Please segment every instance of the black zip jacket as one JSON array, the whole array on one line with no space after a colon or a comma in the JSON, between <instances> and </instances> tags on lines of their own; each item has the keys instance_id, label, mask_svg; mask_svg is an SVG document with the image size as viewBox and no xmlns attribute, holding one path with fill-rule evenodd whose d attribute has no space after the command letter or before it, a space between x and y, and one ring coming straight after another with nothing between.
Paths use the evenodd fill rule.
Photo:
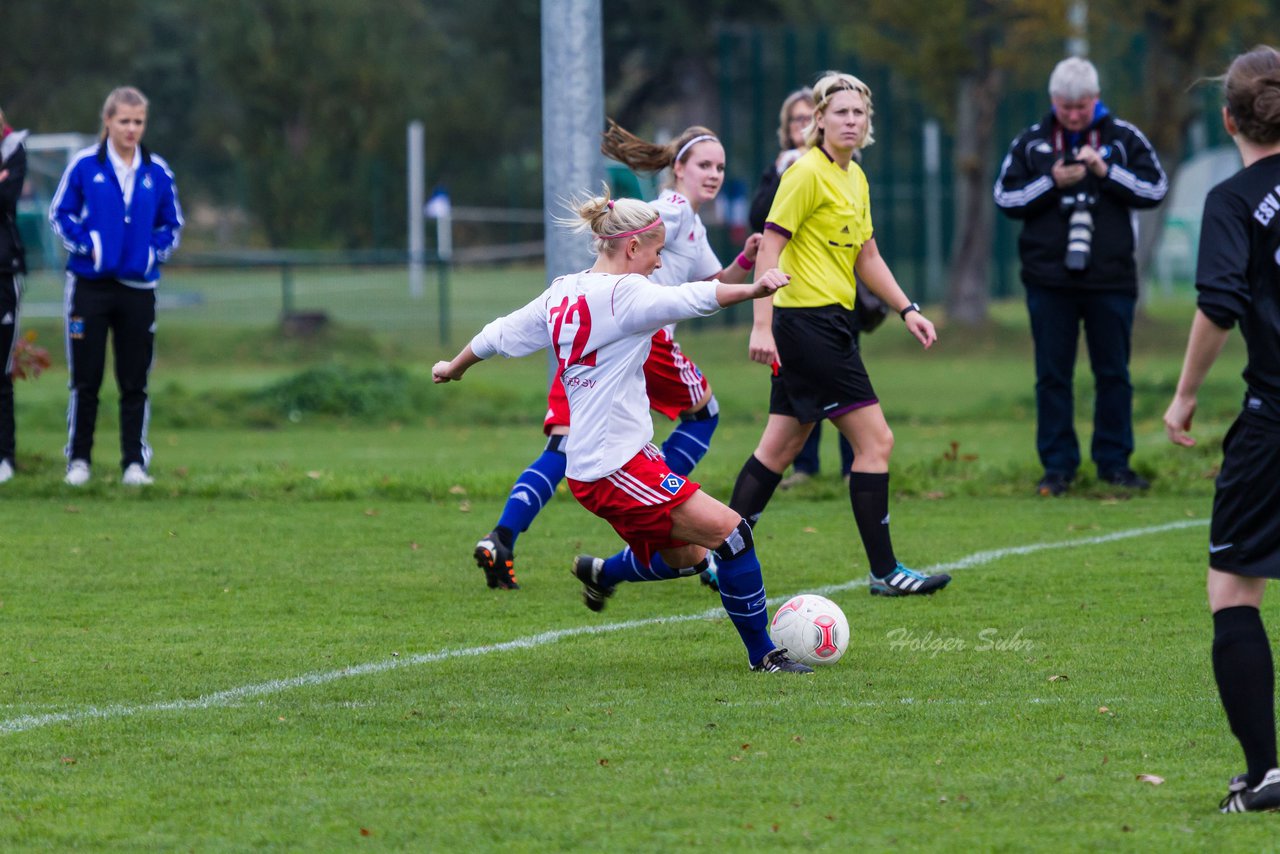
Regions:
<instances>
[{"instance_id":1,"label":"black zip jacket","mask_svg":"<svg viewBox=\"0 0 1280 854\"><path fill-rule=\"evenodd\" d=\"M0 139L0 172L9 172L0 183L0 271L8 275L26 273L24 250L16 220L16 207L26 176L26 151L22 143L26 132L13 132Z\"/></svg>"},{"instance_id":2,"label":"black zip jacket","mask_svg":"<svg viewBox=\"0 0 1280 854\"><path fill-rule=\"evenodd\" d=\"M1056 120L1052 113L1014 139L1002 164L993 192L996 204L1008 217L1024 221L1019 241L1023 283L1047 287L1137 291L1137 275L1134 255L1136 223L1132 210L1157 206L1167 194L1168 180L1151 145L1138 127L1105 114L1079 135L1086 142L1092 130L1097 130L1098 149L1109 166L1107 174L1101 178L1088 171L1080 183L1063 191L1056 187L1050 170L1063 155L1054 146ZM1082 190L1095 200L1090 207L1094 223L1090 262L1085 270L1075 273L1065 267L1069 212L1062 200Z\"/></svg>"}]
</instances>

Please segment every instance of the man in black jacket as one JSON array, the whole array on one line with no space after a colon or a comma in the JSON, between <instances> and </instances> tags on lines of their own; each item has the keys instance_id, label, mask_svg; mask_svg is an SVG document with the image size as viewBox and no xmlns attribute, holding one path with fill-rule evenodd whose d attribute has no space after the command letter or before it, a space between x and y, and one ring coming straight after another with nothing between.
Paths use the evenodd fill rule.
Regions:
<instances>
[{"instance_id":1,"label":"man in black jacket","mask_svg":"<svg viewBox=\"0 0 1280 854\"><path fill-rule=\"evenodd\" d=\"M1150 484L1130 468L1129 459L1134 448L1129 363L1132 327L1137 297L1137 275L1134 255L1137 224L1134 209L1158 206L1167 192L1167 178L1150 143L1138 128L1111 115L1100 99L1097 71L1090 61L1073 57L1058 63L1048 82L1053 111L1013 140L994 187L995 202L1006 215L1024 222L1018 246L1035 349L1037 420L1037 448L1045 473L1037 488L1041 495L1060 495L1067 490L1081 461L1074 423L1073 378L1080 327L1082 323L1095 382L1094 420L1091 455L1101 481L1129 489L1146 489Z\"/></svg>"},{"instance_id":2,"label":"man in black jacket","mask_svg":"<svg viewBox=\"0 0 1280 854\"><path fill-rule=\"evenodd\" d=\"M0 110L0 484L13 478L15 461L15 430L12 375L13 355L18 327L18 305L22 276L25 272L24 253L16 221L16 205L26 177L25 131L15 131L9 127Z\"/></svg>"}]
</instances>

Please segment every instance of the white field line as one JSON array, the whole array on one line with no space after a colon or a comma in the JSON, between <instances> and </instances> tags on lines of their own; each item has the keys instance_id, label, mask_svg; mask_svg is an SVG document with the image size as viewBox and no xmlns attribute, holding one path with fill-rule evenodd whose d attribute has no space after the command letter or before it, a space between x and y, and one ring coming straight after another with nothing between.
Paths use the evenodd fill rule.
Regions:
<instances>
[{"instance_id":1,"label":"white field line","mask_svg":"<svg viewBox=\"0 0 1280 854\"><path fill-rule=\"evenodd\" d=\"M247 699L272 695L298 688L321 685L347 678L378 674L395 669L428 664L453 659L536 648L573 637L608 633L663 624L679 623L712 618L724 614L719 607L698 613L648 618L608 624L554 630L501 643L424 653L367 663L330 671L312 673L237 687L191 699L181 699L136 705L89 706L55 713L21 716L0 720L0 735L10 735L57 724L127 717L143 713L196 710L234 705ZM1005 558L1058 549L1085 547L1209 524L1205 520L1186 520L1166 524L1118 531L1114 533L1065 541L1037 543L978 552L954 561L925 568L929 572L949 572L991 563ZM822 595L864 587L868 582L863 578L808 591ZM771 597L776 602L790 597Z\"/></svg>"}]
</instances>

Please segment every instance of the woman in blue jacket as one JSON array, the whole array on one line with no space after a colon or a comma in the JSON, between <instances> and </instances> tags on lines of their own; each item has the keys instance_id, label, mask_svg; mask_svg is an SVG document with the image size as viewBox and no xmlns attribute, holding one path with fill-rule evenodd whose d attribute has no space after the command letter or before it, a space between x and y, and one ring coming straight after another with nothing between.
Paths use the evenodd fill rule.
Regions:
<instances>
[{"instance_id":1,"label":"woman in blue jacket","mask_svg":"<svg viewBox=\"0 0 1280 854\"><path fill-rule=\"evenodd\" d=\"M146 440L149 417L147 382L153 356L156 313L156 290L161 266L177 246L183 222L173 175L165 161L141 145L147 118L147 99L133 86L113 89L104 103L100 142L76 154L62 178L50 208L50 223L69 253L65 297L67 350L70 364L66 484L79 487L89 480L92 446L109 331L111 335L120 403L122 483L138 486L153 483L147 470L152 452Z\"/></svg>"}]
</instances>

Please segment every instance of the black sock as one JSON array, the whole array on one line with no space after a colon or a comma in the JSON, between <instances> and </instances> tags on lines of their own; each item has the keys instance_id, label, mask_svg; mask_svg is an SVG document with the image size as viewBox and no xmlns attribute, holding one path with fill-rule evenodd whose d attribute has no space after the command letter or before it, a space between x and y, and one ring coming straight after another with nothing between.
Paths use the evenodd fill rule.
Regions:
<instances>
[{"instance_id":1,"label":"black sock","mask_svg":"<svg viewBox=\"0 0 1280 854\"><path fill-rule=\"evenodd\" d=\"M499 541L508 549L512 548L513 538L514 532L509 528L500 525L495 528L495 533Z\"/></svg>"},{"instance_id":2,"label":"black sock","mask_svg":"<svg viewBox=\"0 0 1280 854\"><path fill-rule=\"evenodd\" d=\"M740 472L734 487L729 506L745 519L754 527L782 478L780 473L772 472L752 454L746 462Z\"/></svg>"},{"instance_id":3,"label":"black sock","mask_svg":"<svg viewBox=\"0 0 1280 854\"><path fill-rule=\"evenodd\" d=\"M1276 728L1274 706L1274 666L1268 638L1258 609L1250 606L1235 606L1220 610L1213 615L1215 632L1212 649L1213 668L1222 704L1232 731L1242 746L1246 759L1249 785L1254 786L1261 782L1267 771L1277 766Z\"/></svg>"},{"instance_id":4,"label":"black sock","mask_svg":"<svg viewBox=\"0 0 1280 854\"><path fill-rule=\"evenodd\" d=\"M890 574L897 566L889 531L888 489L889 473L875 473L851 472L849 487L852 510L868 559L872 574L880 579Z\"/></svg>"}]
</instances>

